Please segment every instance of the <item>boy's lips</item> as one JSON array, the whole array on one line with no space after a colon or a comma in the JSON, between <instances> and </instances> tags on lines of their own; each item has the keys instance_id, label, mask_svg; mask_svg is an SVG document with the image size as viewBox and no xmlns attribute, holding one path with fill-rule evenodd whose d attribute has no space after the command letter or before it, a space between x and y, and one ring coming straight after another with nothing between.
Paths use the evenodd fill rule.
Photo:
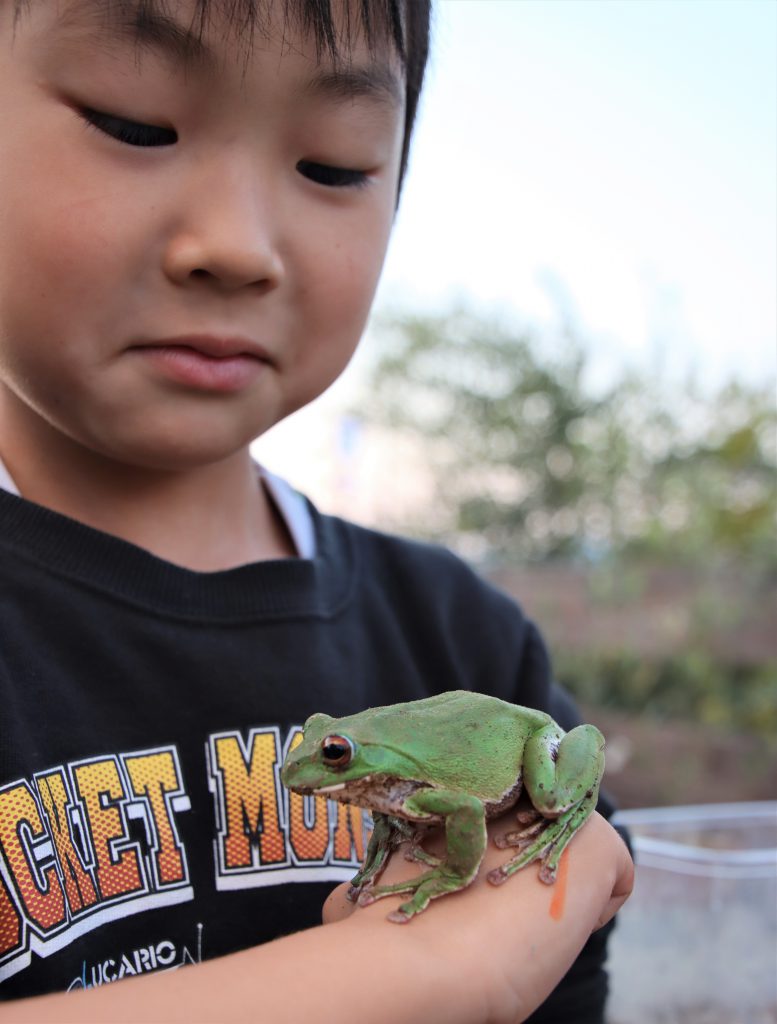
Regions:
<instances>
[{"instance_id":1,"label":"boy's lips","mask_svg":"<svg viewBox=\"0 0 777 1024\"><path fill-rule=\"evenodd\" d=\"M178 383L197 390L224 392L238 392L250 385L259 373L273 362L263 347L248 339L233 336L211 335L192 335L142 342L132 346L132 350L150 362L166 376Z\"/></svg>"}]
</instances>

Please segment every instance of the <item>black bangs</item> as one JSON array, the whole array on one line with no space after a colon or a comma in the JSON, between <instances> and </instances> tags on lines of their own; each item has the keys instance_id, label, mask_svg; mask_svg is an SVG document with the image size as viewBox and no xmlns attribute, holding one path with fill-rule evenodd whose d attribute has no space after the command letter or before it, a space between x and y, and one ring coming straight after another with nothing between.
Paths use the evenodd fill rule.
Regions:
<instances>
[{"instance_id":1,"label":"black bangs","mask_svg":"<svg viewBox=\"0 0 777 1024\"><path fill-rule=\"evenodd\" d=\"M327 58L336 64L348 60L348 53L357 38L363 38L369 48L388 42L404 64L407 58L405 21L408 7L429 7L429 0L193 0L190 29L193 36L201 39L213 20L217 18L237 40L243 40L249 51L254 34L268 35L271 9L281 5L286 26L314 40L318 58ZM89 2L73 0L73 6L82 10L91 7L96 18L108 22L115 20L142 25L152 23L160 17L174 17L181 6L173 0L100 0ZM16 19L32 0L13 0Z\"/></svg>"},{"instance_id":2,"label":"black bangs","mask_svg":"<svg viewBox=\"0 0 777 1024\"><path fill-rule=\"evenodd\" d=\"M347 61L348 53L355 40L361 36L370 48L388 41L404 64L406 56L404 17L406 2L413 4L416 0L333 0L273 0L194 0L193 32L201 36L214 15L225 22L236 38L245 38L248 44L257 32L260 36L267 33L270 9L280 2L283 7L285 24L315 41L318 59L327 58L335 64ZM170 4L160 0L109 0L118 6L134 7L141 18L146 11L164 10Z\"/></svg>"},{"instance_id":3,"label":"black bangs","mask_svg":"<svg viewBox=\"0 0 777 1024\"><path fill-rule=\"evenodd\" d=\"M343 44L347 48L358 34L362 32L369 48L388 40L404 64L406 57L404 17L405 0L350 0L341 6L344 31L339 39L331 0L284 0L286 17L297 24L303 34L312 36L315 40L319 56L325 54L336 63L340 60ZM252 0L248 0L248 4L253 6Z\"/></svg>"}]
</instances>

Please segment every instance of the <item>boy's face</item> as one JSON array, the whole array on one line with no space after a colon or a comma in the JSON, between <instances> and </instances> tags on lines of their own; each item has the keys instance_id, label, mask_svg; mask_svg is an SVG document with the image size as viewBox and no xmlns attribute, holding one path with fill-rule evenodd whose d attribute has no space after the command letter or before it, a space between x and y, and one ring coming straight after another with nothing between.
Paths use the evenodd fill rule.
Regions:
<instances>
[{"instance_id":1,"label":"boy's face","mask_svg":"<svg viewBox=\"0 0 777 1024\"><path fill-rule=\"evenodd\" d=\"M196 4L189 0L165 5L173 20L147 29L157 42L138 51L131 35L122 35L101 3L32 0L13 35L13 4L0 0L0 335L0 401L5 425L38 424L121 463L168 469L183 468L226 457L320 393L341 373L356 347L372 300L393 220L403 128L402 72L388 45L371 54L358 38L343 66L317 62L314 43L291 33L278 14L248 52L215 16L203 38L210 51L181 64L180 51Z\"/></svg>"}]
</instances>

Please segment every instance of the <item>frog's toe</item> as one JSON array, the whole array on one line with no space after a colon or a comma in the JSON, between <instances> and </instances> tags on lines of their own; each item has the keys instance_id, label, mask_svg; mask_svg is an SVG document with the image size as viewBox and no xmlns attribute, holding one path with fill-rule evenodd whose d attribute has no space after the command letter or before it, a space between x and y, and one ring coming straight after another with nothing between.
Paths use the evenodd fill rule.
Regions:
<instances>
[{"instance_id":1,"label":"frog's toe","mask_svg":"<svg viewBox=\"0 0 777 1024\"><path fill-rule=\"evenodd\" d=\"M531 840L523 835L519 832L508 832L494 837L493 842L496 847L500 849L516 848L527 845Z\"/></svg>"},{"instance_id":2,"label":"frog's toe","mask_svg":"<svg viewBox=\"0 0 777 1024\"><path fill-rule=\"evenodd\" d=\"M366 907L377 901L377 897L370 889L364 889L356 894L355 901L359 907Z\"/></svg>"},{"instance_id":3,"label":"frog's toe","mask_svg":"<svg viewBox=\"0 0 777 1024\"><path fill-rule=\"evenodd\" d=\"M504 883L509 876L507 872L505 872L501 866L488 872L486 877L489 883L496 886Z\"/></svg>"},{"instance_id":4,"label":"frog's toe","mask_svg":"<svg viewBox=\"0 0 777 1024\"><path fill-rule=\"evenodd\" d=\"M387 915L387 919L393 922L402 924L406 923L413 917L423 912L428 906L431 900L437 896L443 895L445 893L436 891L436 887L428 888L419 888L411 899L401 904L398 908Z\"/></svg>"},{"instance_id":5,"label":"frog's toe","mask_svg":"<svg viewBox=\"0 0 777 1024\"><path fill-rule=\"evenodd\" d=\"M534 807L516 812L515 817L517 824L522 825L528 825L535 822L543 816Z\"/></svg>"},{"instance_id":6,"label":"frog's toe","mask_svg":"<svg viewBox=\"0 0 777 1024\"><path fill-rule=\"evenodd\" d=\"M555 883L557 875L557 864L550 865L543 863L539 871L539 879L544 883L550 885Z\"/></svg>"},{"instance_id":7,"label":"frog's toe","mask_svg":"<svg viewBox=\"0 0 777 1024\"><path fill-rule=\"evenodd\" d=\"M549 821L542 816L536 817L522 829L510 831L494 838L494 843L499 849L514 848L520 850L529 846L534 840L539 835L548 827Z\"/></svg>"},{"instance_id":8,"label":"frog's toe","mask_svg":"<svg viewBox=\"0 0 777 1024\"><path fill-rule=\"evenodd\" d=\"M417 891L421 883L423 876L419 876L419 878L413 879L408 879L402 882L390 885L381 886L375 885L370 885L364 888L358 897L357 904L360 907L365 907L370 905L380 899L389 896L404 893Z\"/></svg>"},{"instance_id":9,"label":"frog's toe","mask_svg":"<svg viewBox=\"0 0 777 1024\"><path fill-rule=\"evenodd\" d=\"M389 921L400 924L404 924L410 921L413 915L412 913L407 913L402 911L401 907L396 910L388 914L386 919Z\"/></svg>"}]
</instances>

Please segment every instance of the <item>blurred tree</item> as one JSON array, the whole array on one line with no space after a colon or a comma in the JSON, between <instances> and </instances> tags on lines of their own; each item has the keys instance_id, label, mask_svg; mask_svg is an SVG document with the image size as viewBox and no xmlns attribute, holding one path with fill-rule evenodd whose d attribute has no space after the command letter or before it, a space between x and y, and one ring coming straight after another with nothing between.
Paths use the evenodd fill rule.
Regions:
<instances>
[{"instance_id":1,"label":"blurred tree","mask_svg":"<svg viewBox=\"0 0 777 1024\"><path fill-rule=\"evenodd\" d=\"M771 606L777 569L774 529L777 516L777 416L772 388L731 384L707 396L691 383L680 385L634 373L624 374L602 393L589 388L585 350L574 337L546 338L516 331L465 310L442 316L401 316L381 325L375 359L358 415L364 420L412 438L436 484L437 506L418 508L416 520L392 523L407 532L448 543L497 574L511 563L576 561L595 619L605 619L613 608L631 613L616 621L654 635L654 649L634 651L625 633L574 629L569 626L569 594L546 590L541 610L561 679L585 702L665 717L684 715L695 721L773 736L777 703L777 665L763 646L762 612ZM650 580L662 564L676 584L665 594L660 623L650 597ZM531 613L535 594L519 597Z\"/></svg>"},{"instance_id":2,"label":"blurred tree","mask_svg":"<svg viewBox=\"0 0 777 1024\"><path fill-rule=\"evenodd\" d=\"M775 485L775 404L771 391L732 383L705 400L690 389L678 397L675 432L659 453L647 451L647 477L642 501L648 513L645 530L632 540L632 548L651 556L702 564L715 557L745 559L769 569L777 566L777 548L774 543L777 514L777 489Z\"/></svg>"},{"instance_id":3,"label":"blurred tree","mask_svg":"<svg viewBox=\"0 0 777 1024\"><path fill-rule=\"evenodd\" d=\"M359 416L419 438L436 482L439 500L434 521L424 509L424 523L406 523L404 527L461 545L476 555L538 561L559 557L591 560L628 553L695 564L708 563L713 556L753 559L762 566L777 567L773 533L777 511L774 401L770 390L731 384L707 399L690 385L682 389L632 374L623 376L604 393L593 396L585 381L586 360L582 344L567 336L560 344L515 331L463 310L444 316L402 316L385 323L379 333L382 340Z\"/></svg>"}]
</instances>

